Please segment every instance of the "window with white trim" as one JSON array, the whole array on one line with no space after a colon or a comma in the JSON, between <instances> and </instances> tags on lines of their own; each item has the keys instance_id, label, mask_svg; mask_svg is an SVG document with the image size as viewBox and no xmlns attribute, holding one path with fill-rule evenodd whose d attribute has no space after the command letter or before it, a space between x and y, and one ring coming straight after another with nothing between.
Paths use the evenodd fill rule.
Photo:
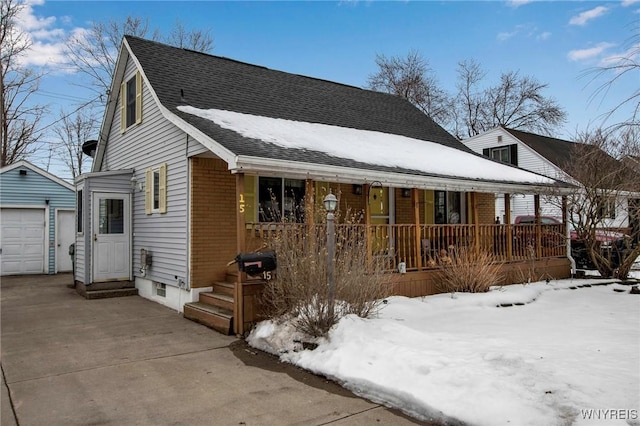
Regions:
<instances>
[{"instance_id":1,"label":"window with white trim","mask_svg":"<svg viewBox=\"0 0 640 426\"><path fill-rule=\"evenodd\" d=\"M493 159L504 163L511 164L516 166L518 165L517 144L513 144L511 145L507 145L487 148L483 149L483 155Z\"/></svg>"},{"instance_id":2,"label":"window with white trim","mask_svg":"<svg viewBox=\"0 0 640 426\"><path fill-rule=\"evenodd\" d=\"M136 72L134 76L121 84L120 103L121 132L124 133L126 129L136 124L140 124L142 120L142 78L140 72Z\"/></svg>"},{"instance_id":3,"label":"window with white trim","mask_svg":"<svg viewBox=\"0 0 640 426\"><path fill-rule=\"evenodd\" d=\"M166 284L162 283L156 282L156 295L160 297L166 297Z\"/></svg>"},{"instance_id":4,"label":"window with white trim","mask_svg":"<svg viewBox=\"0 0 640 426\"><path fill-rule=\"evenodd\" d=\"M616 215L616 206L615 199L611 198L597 198L598 212L598 219L615 219Z\"/></svg>"},{"instance_id":5,"label":"window with white trim","mask_svg":"<svg viewBox=\"0 0 640 426\"><path fill-rule=\"evenodd\" d=\"M145 212L147 215L155 213L166 213L167 209L167 164L164 163L155 168L150 168L146 170L145 187Z\"/></svg>"},{"instance_id":6,"label":"window with white trim","mask_svg":"<svg viewBox=\"0 0 640 426\"><path fill-rule=\"evenodd\" d=\"M77 216L76 214L77 222L77 228L76 230L78 234L82 234L83 232L84 217L83 212L83 189L79 189L76 194L77 196L77 202L76 206Z\"/></svg>"}]
</instances>

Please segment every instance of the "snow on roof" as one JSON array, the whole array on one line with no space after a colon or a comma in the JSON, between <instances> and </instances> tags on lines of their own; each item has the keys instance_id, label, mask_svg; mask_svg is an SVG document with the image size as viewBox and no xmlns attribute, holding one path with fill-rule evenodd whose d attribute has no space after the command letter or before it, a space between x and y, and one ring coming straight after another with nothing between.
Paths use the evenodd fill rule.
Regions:
<instances>
[{"instance_id":1,"label":"snow on roof","mask_svg":"<svg viewBox=\"0 0 640 426\"><path fill-rule=\"evenodd\" d=\"M367 164L418 171L423 173L472 179L537 184L554 184L554 180L537 174L494 162L476 155L436 143L393 134L321 124L266 117L216 109L200 109L190 106L178 106L180 111L212 121L220 127L233 131L243 136L274 144L285 148L307 150L325 153L334 157L354 160Z\"/></svg>"}]
</instances>

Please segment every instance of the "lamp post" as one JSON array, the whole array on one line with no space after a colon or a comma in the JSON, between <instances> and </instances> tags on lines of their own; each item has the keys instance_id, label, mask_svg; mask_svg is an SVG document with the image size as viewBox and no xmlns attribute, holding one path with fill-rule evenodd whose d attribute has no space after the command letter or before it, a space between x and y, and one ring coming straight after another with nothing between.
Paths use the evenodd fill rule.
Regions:
<instances>
[{"instance_id":1,"label":"lamp post","mask_svg":"<svg viewBox=\"0 0 640 426\"><path fill-rule=\"evenodd\" d=\"M324 198L323 203L324 207L327 212L327 274L328 296L328 312L329 318L333 318L334 312L335 286L335 277L334 273L335 269L334 265L335 251L335 236L334 213L337 207L338 200L331 192Z\"/></svg>"}]
</instances>

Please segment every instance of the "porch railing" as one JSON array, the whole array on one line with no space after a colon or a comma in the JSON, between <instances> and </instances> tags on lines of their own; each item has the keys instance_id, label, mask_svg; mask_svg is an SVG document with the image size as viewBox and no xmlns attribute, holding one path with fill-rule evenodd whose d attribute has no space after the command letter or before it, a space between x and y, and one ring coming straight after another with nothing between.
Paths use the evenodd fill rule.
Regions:
<instances>
[{"instance_id":1,"label":"porch railing","mask_svg":"<svg viewBox=\"0 0 640 426\"><path fill-rule=\"evenodd\" d=\"M394 271L402 261L408 271L436 268L445 256L451 256L463 249L487 252L493 255L496 260L505 262L558 257L566 257L566 243L563 224L527 224L507 225L503 224L425 225L402 224L386 225L336 224L337 233L344 238L348 237L364 239L372 256L383 259L387 268ZM281 223L246 223L246 250L255 250L269 246L271 240L286 231L296 231L308 233L317 238L326 238L326 229L324 224L313 224Z\"/></svg>"}]
</instances>

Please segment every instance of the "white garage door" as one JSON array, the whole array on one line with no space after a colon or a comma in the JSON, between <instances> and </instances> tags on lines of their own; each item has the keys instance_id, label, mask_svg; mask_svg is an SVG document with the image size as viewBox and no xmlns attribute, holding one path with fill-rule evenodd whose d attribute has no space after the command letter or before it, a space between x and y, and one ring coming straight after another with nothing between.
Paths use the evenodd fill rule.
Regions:
<instances>
[{"instance_id":1,"label":"white garage door","mask_svg":"<svg viewBox=\"0 0 640 426\"><path fill-rule=\"evenodd\" d=\"M44 209L23 209L1 208L0 213L1 275L28 274L39 274L44 272L45 252L45 222Z\"/></svg>"}]
</instances>

